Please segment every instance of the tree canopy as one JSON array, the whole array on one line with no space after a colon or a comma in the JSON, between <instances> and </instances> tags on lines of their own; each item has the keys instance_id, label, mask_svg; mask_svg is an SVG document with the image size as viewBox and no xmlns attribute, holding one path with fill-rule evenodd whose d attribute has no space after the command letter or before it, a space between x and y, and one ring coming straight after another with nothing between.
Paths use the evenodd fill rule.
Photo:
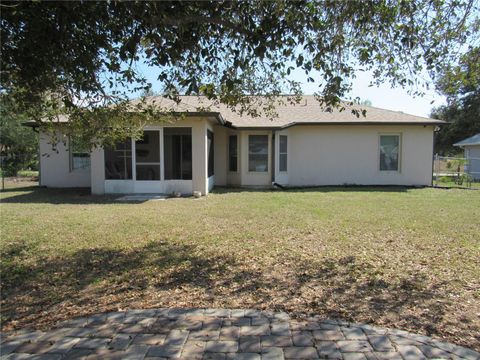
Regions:
<instances>
[{"instance_id":1,"label":"tree canopy","mask_svg":"<svg viewBox=\"0 0 480 360\"><path fill-rule=\"evenodd\" d=\"M292 79L291 74L297 68L304 72L306 81L318 83L318 99L324 107L340 106L357 71L373 71L375 83L389 82L394 86L410 86L415 94L422 94L422 86L427 86L420 76L428 72L434 79L444 65L454 62L464 43L477 39L478 22L478 5L473 0L361 1L188 1L128 2L111 0L107 2L1 2L1 91L7 94L35 120L60 112L71 114L70 130L74 129L84 137L105 143L130 133L156 111L161 114L162 109L138 108L135 116L125 115L125 100L135 91L148 92L152 85L142 71L144 65L156 70L162 93L177 100L179 94L201 94L215 101L220 101L241 112L256 113L259 106L268 114L273 96L283 93L300 94L300 84ZM247 94L265 95L266 103L260 104Z\"/></svg>"},{"instance_id":2,"label":"tree canopy","mask_svg":"<svg viewBox=\"0 0 480 360\"><path fill-rule=\"evenodd\" d=\"M15 104L11 104L11 98L0 94L0 154L3 158L1 163L2 171L8 175L16 175L17 171L23 168L36 168L38 152L38 137L34 132L22 125L22 123L28 120L25 114L17 113Z\"/></svg>"},{"instance_id":3,"label":"tree canopy","mask_svg":"<svg viewBox=\"0 0 480 360\"><path fill-rule=\"evenodd\" d=\"M480 47L474 47L461 57L459 63L455 66L447 66L439 78L437 86L439 91L447 96L447 105L436 108L432 112L432 117L447 121L448 124L441 128L436 137L436 151L444 154L459 151L453 148L453 144L457 142L480 132Z\"/></svg>"}]
</instances>

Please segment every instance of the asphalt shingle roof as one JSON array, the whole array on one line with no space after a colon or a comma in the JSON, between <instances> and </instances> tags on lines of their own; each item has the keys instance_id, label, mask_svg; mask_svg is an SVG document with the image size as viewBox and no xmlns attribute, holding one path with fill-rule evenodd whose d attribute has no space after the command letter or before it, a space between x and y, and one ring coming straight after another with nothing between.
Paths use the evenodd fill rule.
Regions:
<instances>
[{"instance_id":1,"label":"asphalt shingle roof","mask_svg":"<svg viewBox=\"0 0 480 360\"><path fill-rule=\"evenodd\" d=\"M275 103L275 110L278 116L274 118L264 115L254 117L234 111L225 104L218 104L200 96L180 96L181 102L177 103L170 99L160 96L147 97L146 101L150 104L154 104L168 112L188 113L192 115L208 113L218 115L224 120L231 123L236 128L283 128L300 124L402 124L415 124L428 125L443 124L443 121L369 106L361 105L351 105L344 103L345 110L341 111L335 109L328 111L323 109L317 99L312 95L302 96L300 103L292 103L287 96L280 96ZM68 115L59 115L51 121L61 123L68 122ZM366 116L352 114L352 109L361 110L366 110ZM132 105L138 104L140 100L131 100ZM260 102L265 99L261 97L256 97ZM262 109L262 105L258 104L258 109Z\"/></svg>"},{"instance_id":2,"label":"asphalt shingle roof","mask_svg":"<svg viewBox=\"0 0 480 360\"><path fill-rule=\"evenodd\" d=\"M454 144L454 146L458 146L473 145L480 145L480 133L465 139L459 142Z\"/></svg>"},{"instance_id":3,"label":"asphalt shingle roof","mask_svg":"<svg viewBox=\"0 0 480 360\"><path fill-rule=\"evenodd\" d=\"M233 126L241 128L244 127L286 127L298 124L361 124L371 123L394 124L400 123L411 124L440 124L445 123L442 121L408 114L400 112L382 109L370 106L360 105L355 105L351 106L345 103L345 110L341 111L334 109L330 112L323 110L317 99L313 95L301 96L301 102L293 104L287 100L287 96L279 97L279 101L275 103L275 107L278 117L272 119L268 116L262 115L258 117L253 117L246 114L241 114L234 111L224 104L215 104L204 97L190 96L181 96L181 101L178 105L174 101L165 98L161 96L151 97L146 100L152 102L161 107L177 112L196 112L203 111L218 112L224 120L231 122ZM358 117L352 113L352 109L366 109L366 116Z\"/></svg>"}]
</instances>

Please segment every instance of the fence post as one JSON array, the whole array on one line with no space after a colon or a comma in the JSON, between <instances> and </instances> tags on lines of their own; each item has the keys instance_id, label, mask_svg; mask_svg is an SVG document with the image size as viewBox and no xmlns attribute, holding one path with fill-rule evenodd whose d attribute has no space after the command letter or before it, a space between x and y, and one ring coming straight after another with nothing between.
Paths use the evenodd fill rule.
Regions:
<instances>
[{"instance_id":1,"label":"fence post","mask_svg":"<svg viewBox=\"0 0 480 360\"><path fill-rule=\"evenodd\" d=\"M438 186L438 166L439 162L438 161L438 153L436 153L434 159L434 165L433 169L435 177L435 186Z\"/></svg>"},{"instance_id":2,"label":"fence post","mask_svg":"<svg viewBox=\"0 0 480 360\"><path fill-rule=\"evenodd\" d=\"M2 191L6 190L5 189L5 175L4 162L4 158L2 155L0 161L2 176Z\"/></svg>"}]
</instances>

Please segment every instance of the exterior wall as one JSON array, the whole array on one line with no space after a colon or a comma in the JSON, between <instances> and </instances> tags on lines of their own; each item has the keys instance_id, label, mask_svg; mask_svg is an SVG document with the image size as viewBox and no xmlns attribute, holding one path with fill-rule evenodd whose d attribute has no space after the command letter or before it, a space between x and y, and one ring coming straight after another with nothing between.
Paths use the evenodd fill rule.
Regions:
<instances>
[{"instance_id":1,"label":"exterior wall","mask_svg":"<svg viewBox=\"0 0 480 360\"><path fill-rule=\"evenodd\" d=\"M270 186L272 181L272 161L275 161L275 182L289 186L339 185L347 184L370 185L430 185L432 178L433 126L412 125L396 126L353 125L349 126L296 126L276 132L261 130L235 130L212 124L209 119L184 119L164 126L186 126L192 128L192 180L164 180L164 171L162 167L161 181L105 180L104 159L103 149L95 149L91 155L91 169L77 169L70 172L70 160L68 148L61 143L57 144L58 153L53 150L45 134L40 134L40 158L41 185L52 187L91 187L93 194L115 193L156 192L170 193L174 191L189 193L196 190L206 195L215 186ZM379 134L401 134L400 172L379 172ZM268 172L248 172L248 135L269 135ZM238 135L238 172L228 172L228 136L233 134ZM214 168L214 176L208 177L207 140L207 129L213 130L215 147ZM279 172L279 135L287 135L287 172ZM480 158L480 146L470 147L469 156ZM275 138L275 158L272 157L272 133ZM150 126L146 129L159 129L163 126ZM161 140L161 154L163 163L163 140Z\"/></svg>"},{"instance_id":2,"label":"exterior wall","mask_svg":"<svg viewBox=\"0 0 480 360\"><path fill-rule=\"evenodd\" d=\"M288 129L288 186L335 185L349 184L366 185L431 185L432 177L433 133L433 126L412 125L398 126L380 126L364 125L344 126L295 126ZM401 134L400 171L385 172L379 170L379 134Z\"/></svg>"},{"instance_id":3,"label":"exterior wall","mask_svg":"<svg viewBox=\"0 0 480 360\"><path fill-rule=\"evenodd\" d=\"M64 188L73 187L90 187L90 168L78 169L70 170L70 155L68 147L68 138L67 140L66 147L61 141L55 145L57 151L53 150L52 147L49 136L44 133L40 133L39 139L40 155L40 186Z\"/></svg>"},{"instance_id":4,"label":"exterior wall","mask_svg":"<svg viewBox=\"0 0 480 360\"><path fill-rule=\"evenodd\" d=\"M215 186L240 186L242 174L241 167L241 149L243 149L241 142L241 136L242 132L218 125L214 127L215 145ZM238 156L237 171L233 172L229 171L229 135L237 135L237 152ZM244 155L248 157L248 154Z\"/></svg>"},{"instance_id":5,"label":"exterior wall","mask_svg":"<svg viewBox=\"0 0 480 360\"><path fill-rule=\"evenodd\" d=\"M271 185L272 181L271 169L272 167L272 137L271 139L272 131L251 130L247 131L241 131L238 140L240 144L239 158L240 170L240 186L258 186L262 187ZM250 172L248 169L248 135L268 135L268 172Z\"/></svg>"},{"instance_id":6,"label":"exterior wall","mask_svg":"<svg viewBox=\"0 0 480 360\"><path fill-rule=\"evenodd\" d=\"M175 126L192 126L192 191L200 191L204 195L208 194L208 172L207 165L208 167L207 158L207 120L183 120L176 123Z\"/></svg>"},{"instance_id":7,"label":"exterior wall","mask_svg":"<svg viewBox=\"0 0 480 360\"><path fill-rule=\"evenodd\" d=\"M102 148L98 148L93 150L91 154L91 190L92 194L100 195L105 193L105 175L104 162L105 164L104 156L104 152Z\"/></svg>"},{"instance_id":8,"label":"exterior wall","mask_svg":"<svg viewBox=\"0 0 480 360\"><path fill-rule=\"evenodd\" d=\"M394 126L355 125L351 126L305 126L301 125L274 132L275 142L275 155L272 159L272 150L271 136L269 136L269 171L264 173L248 172L248 135L253 134L265 134L272 135L271 131L238 130L226 129L225 135L216 136L216 162L215 175L225 172L227 186L271 186L272 161L274 161L275 181L281 185L292 186L343 185L432 185L433 126L414 125ZM379 138L380 134L399 134L401 138L400 171L379 171ZM239 138L239 171L235 173L228 172L228 138L229 134L237 134ZM279 135L287 135L287 172L279 172ZM218 154L221 146L226 156ZM221 142L217 141L220 137L224 137ZM222 165L224 170L220 171Z\"/></svg>"},{"instance_id":9,"label":"exterior wall","mask_svg":"<svg viewBox=\"0 0 480 360\"><path fill-rule=\"evenodd\" d=\"M470 159L469 163L469 171L473 177L477 180L479 180L480 178L480 145L472 145L468 146L465 146L465 157L469 159Z\"/></svg>"},{"instance_id":10,"label":"exterior wall","mask_svg":"<svg viewBox=\"0 0 480 360\"><path fill-rule=\"evenodd\" d=\"M214 136L215 151L214 158L214 163L215 185L220 186L226 186L227 184L228 155L228 143L227 128L220 125L213 126Z\"/></svg>"}]
</instances>

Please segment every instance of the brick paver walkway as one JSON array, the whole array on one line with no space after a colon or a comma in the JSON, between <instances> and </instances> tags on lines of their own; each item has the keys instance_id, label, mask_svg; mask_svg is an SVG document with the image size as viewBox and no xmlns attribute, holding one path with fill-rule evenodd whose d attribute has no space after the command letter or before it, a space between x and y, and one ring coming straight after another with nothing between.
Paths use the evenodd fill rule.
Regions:
<instances>
[{"instance_id":1,"label":"brick paver walkway","mask_svg":"<svg viewBox=\"0 0 480 360\"><path fill-rule=\"evenodd\" d=\"M272 313L253 310L201 309L153 309L101 314L69 321L48 332L32 331L23 331L13 334L2 334L0 347L2 359L94 359L166 359L171 358L194 359L317 359L321 358L350 360L359 359L480 359L480 353L466 348L401 331L320 319L292 320L286 313Z\"/></svg>"}]
</instances>

